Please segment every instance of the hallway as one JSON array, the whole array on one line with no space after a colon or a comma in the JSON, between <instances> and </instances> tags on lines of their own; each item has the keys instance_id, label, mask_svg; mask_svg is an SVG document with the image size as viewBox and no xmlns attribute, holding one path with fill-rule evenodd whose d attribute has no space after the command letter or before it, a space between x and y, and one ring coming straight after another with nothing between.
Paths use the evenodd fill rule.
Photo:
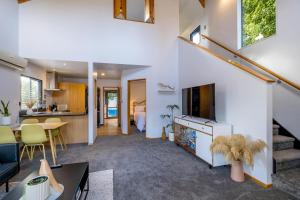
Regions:
<instances>
[{"instance_id":1,"label":"hallway","mask_svg":"<svg viewBox=\"0 0 300 200\"><path fill-rule=\"evenodd\" d=\"M97 130L97 135L100 136L104 136L121 135L122 133L121 129L118 125L118 119L105 119L104 125L100 126Z\"/></svg>"}]
</instances>

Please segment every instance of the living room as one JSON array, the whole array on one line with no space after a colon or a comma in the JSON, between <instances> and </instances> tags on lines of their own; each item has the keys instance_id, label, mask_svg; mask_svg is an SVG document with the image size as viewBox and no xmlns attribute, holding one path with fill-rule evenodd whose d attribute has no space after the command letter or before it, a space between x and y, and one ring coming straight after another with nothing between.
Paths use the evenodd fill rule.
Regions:
<instances>
[{"instance_id":1,"label":"living room","mask_svg":"<svg viewBox=\"0 0 300 200\"><path fill-rule=\"evenodd\" d=\"M42 174L50 182L52 194L61 193L61 199L83 198L92 199L272 199L297 199L298 192L296 183L293 190L282 187L299 181L297 157L288 161L290 169L286 169L286 162L277 160L273 151L277 146L274 140L273 132L289 133L288 149L297 152L299 136L299 127L297 122L299 111L298 81L296 65L298 56L291 56L286 49L293 49L299 39L285 28L297 19L297 12L287 15L290 10L297 10L300 6L299 2L276 0L276 34L240 49L239 22L239 7L242 2L238 0L223 1L173 0L146 0L141 4L128 4L123 0L93 0L89 1L47 0L42 1L34 0L22 2L3 0L0 5L0 19L2 23L0 38L0 50L24 59L69 60L86 63L87 76L86 81L88 90L87 139L85 143L68 145L64 150L58 145L45 145L45 156L37 148L32 150L28 148L21 161L17 155L21 153L16 145L7 151L15 156L15 160L18 164L9 180L1 181L1 198L19 199L23 195L28 181ZM97 82L101 73L97 73L98 63L113 63L120 66L137 66L131 69L120 70L120 134L97 136ZM17 120L19 116L19 81L22 70L9 69L6 64L0 67L0 99L10 103L8 107L10 117L20 126L9 126L12 130L22 132L22 127ZM229 162L222 154L216 156L212 151L218 137L227 136L227 140L238 134L246 144L258 144L259 149L253 150L249 158L234 167L233 162L242 160L229 158ZM146 113L141 135L134 131L130 134L130 103L128 83L135 80L146 80L145 92L147 100L143 108ZM58 130L62 124L53 123L51 127L46 122L43 126L48 136L52 134L50 130ZM142 6L142 17L137 13L129 13L132 5ZM192 35L193 31L200 39L200 43L195 44ZM281 47L272 44L284 40ZM270 66L267 71L256 66ZM10 192L5 192L7 181ZM288 183L279 177L288 177ZM199 25L201 32L194 32ZM293 39L293 43L285 39L289 37ZM278 55L278 49L282 49L282 55ZM39 162L46 157L47 162ZM51 151L51 146L57 150ZM185 90L188 95L184 98ZM52 161L55 156L56 164ZM30 159L34 153L34 159Z\"/></svg>"}]
</instances>

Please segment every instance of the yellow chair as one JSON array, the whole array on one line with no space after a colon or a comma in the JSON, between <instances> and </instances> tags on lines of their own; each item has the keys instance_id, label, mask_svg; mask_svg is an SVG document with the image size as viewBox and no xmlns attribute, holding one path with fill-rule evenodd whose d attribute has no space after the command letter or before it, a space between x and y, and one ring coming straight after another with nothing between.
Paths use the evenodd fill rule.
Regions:
<instances>
[{"instance_id":1,"label":"yellow chair","mask_svg":"<svg viewBox=\"0 0 300 200\"><path fill-rule=\"evenodd\" d=\"M17 142L13 132L11 128L7 126L0 126L0 144L15 143Z\"/></svg>"},{"instance_id":2,"label":"yellow chair","mask_svg":"<svg viewBox=\"0 0 300 200\"><path fill-rule=\"evenodd\" d=\"M24 119L22 122L22 124L35 124L39 123L39 120L34 118L30 118L32 119Z\"/></svg>"},{"instance_id":3,"label":"yellow chair","mask_svg":"<svg viewBox=\"0 0 300 200\"><path fill-rule=\"evenodd\" d=\"M52 130L51 134L52 132L52 134L55 147L56 147L56 139L58 139L62 149L63 151L65 147L66 150L67 148L67 147L65 143L64 144L64 140L61 132L60 129L55 129L57 130ZM58 123L62 122L60 118L49 118L45 120L45 123Z\"/></svg>"},{"instance_id":4,"label":"yellow chair","mask_svg":"<svg viewBox=\"0 0 300 200\"><path fill-rule=\"evenodd\" d=\"M48 141L46 134L42 126L33 124L31 125L23 125L21 129L21 139L24 144L20 158L20 162L22 158L25 150L26 149L29 159L32 160L34 156L35 147L38 146L40 150L43 154L45 160L46 158L44 143ZM30 150L29 149L30 146ZM41 148L42 146L42 150Z\"/></svg>"}]
</instances>

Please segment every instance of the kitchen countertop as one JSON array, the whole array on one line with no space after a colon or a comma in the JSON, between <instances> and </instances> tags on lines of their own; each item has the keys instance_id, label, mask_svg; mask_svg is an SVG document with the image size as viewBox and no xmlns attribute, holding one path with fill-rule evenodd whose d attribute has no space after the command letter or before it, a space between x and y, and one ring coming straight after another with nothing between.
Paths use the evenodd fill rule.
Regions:
<instances>
[{"instance_id":1,"label":"kitchen countertop","mask_svg":"<svg viewBox=\"0 0 300 200\"><path fill-rule=\"evenodd\" d=\"M82 116L88 114L85 112L34 112L34 113L29 115L25 114L20 115L20 117L40 117L61 116Z\"/></svg>"}]
</instances>

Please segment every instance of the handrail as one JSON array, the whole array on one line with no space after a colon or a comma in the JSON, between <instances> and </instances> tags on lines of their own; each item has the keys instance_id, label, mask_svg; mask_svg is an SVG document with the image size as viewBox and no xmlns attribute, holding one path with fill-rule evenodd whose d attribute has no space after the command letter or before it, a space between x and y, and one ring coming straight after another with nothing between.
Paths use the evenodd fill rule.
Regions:
<instances>
[{"instance_id":1,"label":"handrail","mask_svg":"<svg viewBox=\"0 0 300 200\"><path fill-rule=\"evenodd\" d=\"M219 55L212 52L212 51L205 47L200 45L198 45L187 39L181 36L178 36L178 38L190 44L207 52L215 57L232 65L254 76L266 82L270 83L274 83L276 81L271 78L256 71L250 68L235 62L229 60Z\"/></svg>"},{"instance_id":2,"label":"handrail","mask_svg":"<svg viewBox=\"0 0 300 200\"><path fill-rule=\"evenodd\" d=\"M201 34L201 36L212 42L226 50L230 52L236 56L237 56L251 64L268 73L269 74L270 74L279 80L284 82L289 85L297 89L298 90L300 90L300 85L297 84L289 80L282 76L267 68L252 60L237 52L216 41L209 37L205 35Z\"/></svg>"}]
</instances>

